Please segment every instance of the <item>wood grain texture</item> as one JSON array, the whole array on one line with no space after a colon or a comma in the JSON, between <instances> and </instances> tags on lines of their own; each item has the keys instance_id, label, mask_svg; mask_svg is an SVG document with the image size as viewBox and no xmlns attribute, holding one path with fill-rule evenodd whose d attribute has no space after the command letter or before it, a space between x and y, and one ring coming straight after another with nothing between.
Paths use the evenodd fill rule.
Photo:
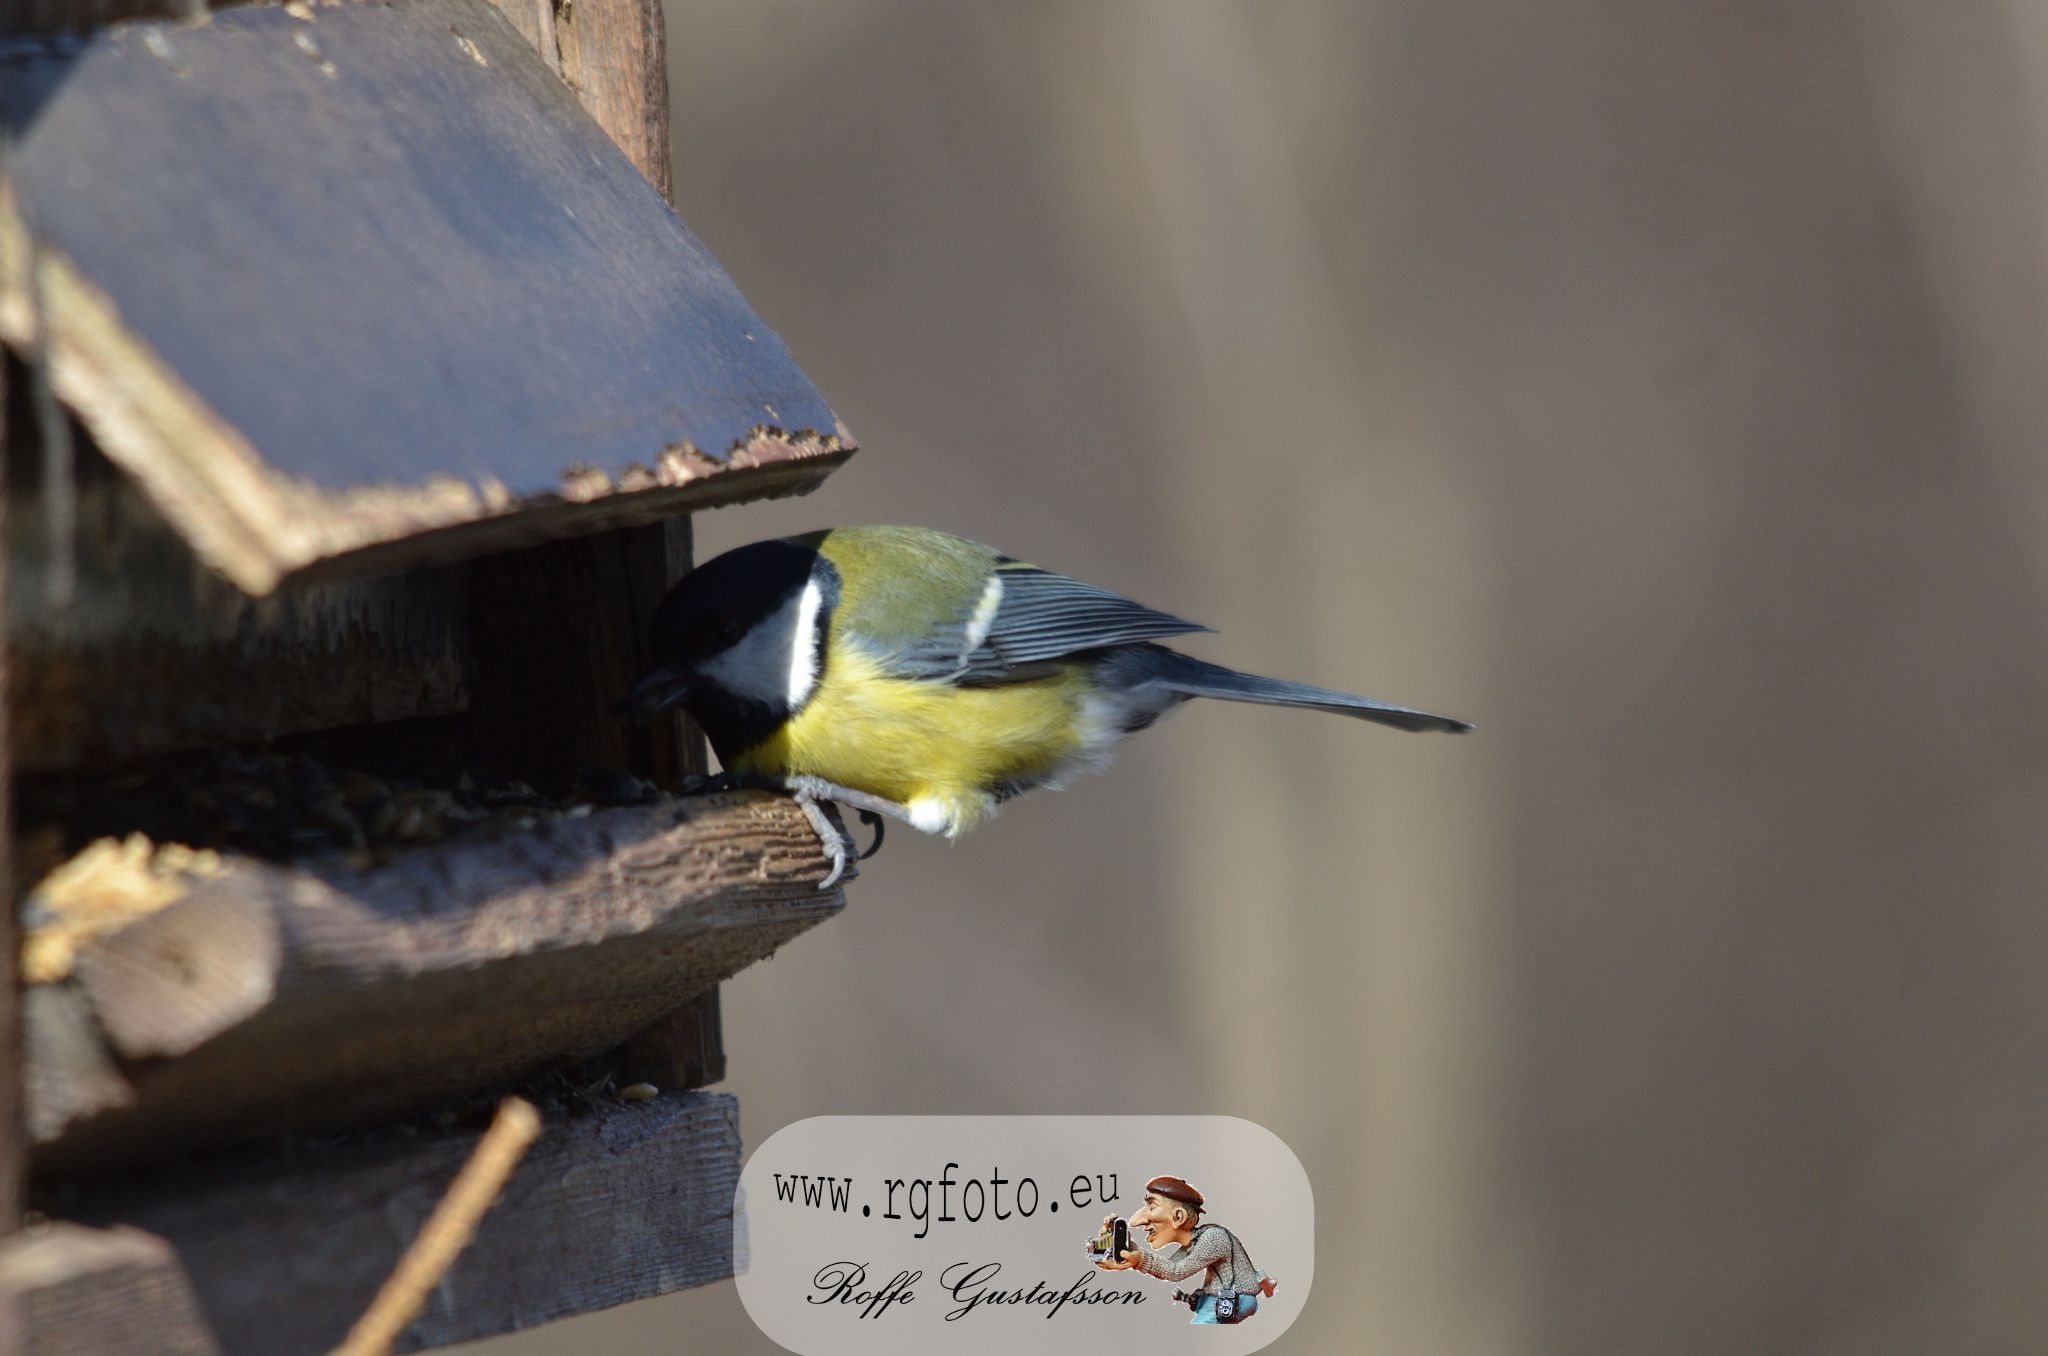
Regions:
<instances>
[{"instance_id":1,"label":"wood grain texture","mask_svg":"<svg viewBox=\"0 0 2048 1356\"><path fill-rule=\"evenodd\" d=\"M164 1240L128 1226L94 1229L60 1221L0 1243L0 1350L16 1356L219 1356L220 1348L201 1313L178 1256Z\"/></svg>"},{"instance_id":2,"label":"wood grain texture","mask_svg":"<svg viewBox=\"0 0 2048 1356\"><path fill-rule=\"evenodd\" d=\"M330 1356L387 1356L401 1332L419 1316L429 1293L438 1286L461 1253L469 1246L484 1215L494 1206L524 1154L538 1137L543 1121L532 1103L515 1096L501 1102L490 1124L440 1199L409 1243L368 1306Z\"/></svg>"},{"instance_id":3,"label":"wood grain texture","mask_svg":"<svg viewBox=\"0 0 2048 1356\"><path fill-rule=\"evenodd\" d=\"M665 32L661 0L576 0L557 9L557 28L562 74L598 123L665 199L672 200L672 160L669 130Z\"/></svg>"},{"instance_id":4,"label":"wood grain texture","mask_svg":"<svg viewBox=\"0 0 2048 1356\"><path fill-rule=\"evenodd\" d=\"M484 558L471 564L465 586L470 605L471 707L465 726L465 764L485 783L517 777L552 795L565 791L580 768L623 768L666 788L675 788L684 775L705 769L700 746L687 737L680 714L640 724L621 719L608 709L652 663L647 633L654 610L669 587L687 569L690 537L688 519L676 520Z\"/></svg>"},{"instance_id":5,"label":"wood grain texture","mask_svg":"<svg viewBox=\"0 0 2048 1356\"><path fill-rule=\"evenodd\" d=\"M515 28L535 50L549 70L559 74L561 70L561 58L557 36L553 0L492 0Z\"/></svg>"},{"instance_id":6,"label":"wood grain texture","mask_svg":"<svg viewBox=\"0 0 2048 1356\"><path fill-rule=\"evenodd\" d=\"M726 1055L723 1040L722 1007L718 988L714 987L630 1037L622 1048L621 1079L649 1083L662 1089L693 1088L718 1083L726 1077Z\"/></svg>"},{"instance_id":7,"label":"wood grain texture","mask_svg":"<svg viewBox=\"0 0 2048 1356\"><path fill-rule=\"evenodd\" d=\"M418 0L402 5L231 8L200 27L135 22L97 31L82 44L0 54L0 113L17 136L12 188L0 203L0 339L28 341L28 238L41 240L56 388L106 451L207 561L253 593L300 568L383 572L653 520L698 506L809 488L852 450L851 437L722 269L489 0Z\"/></svg>"},{"instance_id":8,"label":"wood grain texture","mask_svg":"<svg viewBox=\"0 0 2048 1356\"><path fill-rule=\"evenodd\" d=\"M74 983L29 986L22 995L23 1051L23 1090L27 1129L33 1143L58 1137L68 1122L132 1107L136 1092L117 1065L96 1024L87 999Z\"/></svg>"},{"instance_id":9,"label":"wood grain texture","mask_svg":"<svg viewBox=\"0 0 2048 1356\"><path fill-rule=\"evenodd\" d=\"M12 1234L19 1220L28 1159L20 1003L20 944L18 911L12 906L12 834L13 734L7 714L13 666L0 648L0 901L9 901L8 907L0 907L0 1240ZM12 365L0 354L0 451L11 452L25 433L13 396ZM0 553L0 636L11 613L9 579L4 553ZM8 486L6 477L0 475L0 523L7 523Z\"/></svg>"},{"instance_id":10,"label":"wood grain texture","mask_svg":"<svg viewBox=\"0 0 2048 1356\"><path fill-rule=\"evenodd\" d=\"M449 567L373 579L291 580L268 596L254 599L205 566L135 485L81 437L74 480L76 515L70 542L71 604L54 608L44 585L56 548L43 519L39 468L24 448L8 458L7 473L18 507L5 538L7 566L19 586L6 626L14 680L9 687L16 766L27 773L118 763L158 753L218 744L246 744L301 732L453 713L468 703L463 653L464 578Z\"/></svg>"},{"instance_id":11,"label":"wood grain texture","mask_svg":"<svg viewBox=\"0 0 2048 1356\"><path fill-rule=\"evenodd\" d=\"M368 1125L602 1052L844 907L842 893L815 889L829 867L804 814L787 798L749 794L699 797L546 822L529 832L418 849L369 872L334 864L292 868L241 859L176 902L80 950L74 982L106 1052L79 1051L77 1030L34 1031L39 1019L76 1017L59 1002L31 1003L31 1056L65 1058L66 1068L30 1070L37 1170L67 1176L183 1152L196 1146ZM51 1096L79 1096L80 1105L51 1105Z\"/></svg>"},{"instance_id":12,"label":"wood grain texture","mask_svg":"<svg viewBox=\"0 0 2048 1356\"><path fill-rule=\"evenodd\" d=\"M668 786L676 774L707 771L704 741L679 713L633 729L605 719L591 698L629 680L648 665L647 620L655 603L689 569L692 545L688 518L669 519L658 542L646 527L612 544L601 538L587 538L550 569L524 569L528 582L519 583L519 563L478 562L478 575L520 596L518 629L528 637L580 627L589 605L588 597L561 586L560 580L617 563L623 587L611 593L593 627L602 634L591 656L565 656L543 663L542 673L488 694L472 722L471 762L482 756L533 758L557 777L567 759L608 766L622 765L613 748L641 775ZM550 67L561 72L595 119L667 200L673 198L663 15L658 0L592 0L557 11L551 0L497 0ZM720 996L713 987L631 1037L622 1052L628 1077L666 1088L694 1088L723 1080L725 1069ZM609 672L575 673L593 662L617 666ZM538 722L521 718L523 707L548 714ZM517 650L501 633L485 643Z\"/></svg>"},{"instance_id":13,"label":"wood grain texture","mask_svg":"<svg viewBox=\"0 0 2048 1356\"><path fill-rule=\"evenodd\" d=\"M77 34L110 23L139 18L186 18L203 9L206 0L12 0L0 8L0 38L33 35ZM216 0L215 8L222 3L241 3L245 0Z\"/></svg>"},{"instance_id":14,"label":"wood grain texture","mask_svg":"<svg viewBox=\"0 0 2048 1356\"><path fill-rule=\"evenodd\" d=\"M585 1114L552 1113L494 1208L395 1349L406 1351L480 1338L719 1279L732 1274L733 1202L741 1163L736 1101L723 1093L682 1093ZM167 1239L184 1263L204 1314L228 1356L305 1356L330 1350L362 1311L476 1144L480 1127L370 1134L207 1158L86 1188L74 1197L66 1214L91 1223L128 1223Z\"/></svg>"}]
</instances>

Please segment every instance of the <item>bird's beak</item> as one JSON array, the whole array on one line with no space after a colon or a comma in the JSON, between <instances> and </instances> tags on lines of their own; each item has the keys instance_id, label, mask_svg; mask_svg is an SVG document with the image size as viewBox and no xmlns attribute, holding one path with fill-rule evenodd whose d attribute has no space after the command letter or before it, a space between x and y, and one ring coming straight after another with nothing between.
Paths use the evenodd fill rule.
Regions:
<instances>
[{"instance_id":1,"label":"bird's beak","mask_svg":"<svg viewBox=\"0 0 2048 1356\"><path fill-rule=\"evenodd\" d=\"M626 696L612 703L611 708L614 713L633 719L647 719L684 701L688 696L691 685L687 677L665 668L657 667L638 680Z\"/></svg>"}]
</instances>

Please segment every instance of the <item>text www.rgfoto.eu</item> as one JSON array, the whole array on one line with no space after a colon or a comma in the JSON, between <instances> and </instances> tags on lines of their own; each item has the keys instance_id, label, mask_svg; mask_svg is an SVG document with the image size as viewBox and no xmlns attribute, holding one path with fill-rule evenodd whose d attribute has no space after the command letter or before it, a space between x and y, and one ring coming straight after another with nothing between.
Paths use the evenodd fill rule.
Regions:
<instances>
[{"instance_id":1,"label":"text www.rgfoto.eu","mask_svg":"<svg viewBox=\"0 0 2048 1356\"><path fill-rule=\"evenodd\" d=\"M926 1238L933 1223L978 1222L988 1217L999 1221L1034 1217L1043 1199L1048 1212L1057 1213L1063 1203L1077 1210L1114 1203L1118 1194L1118 1174L1075 1174L1064 1197L1043 1198L1036 1180L1029 1175L1010 1179L994 1168L987 1178L954 1178L958 1163L949 1162L937 1178L882 1178L882 1219L912 1221L919 1226L913 1237ZM781 1203L845 1214L852 1208L856 1179L834 1175L773 1173L775 1199ZM858 1206L863 1217L872 1215L872 1201Z\"/></svg>"}]
</instances>

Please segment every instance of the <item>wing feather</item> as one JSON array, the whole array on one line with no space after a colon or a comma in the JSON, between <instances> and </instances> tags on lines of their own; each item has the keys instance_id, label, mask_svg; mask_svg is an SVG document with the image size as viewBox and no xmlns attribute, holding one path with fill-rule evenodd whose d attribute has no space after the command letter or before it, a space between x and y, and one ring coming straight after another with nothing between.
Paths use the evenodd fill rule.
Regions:
<instances>
[{"instance_id":1,"label":"wing feather","mask_svg":"<svg viewBox=\"0 0 2048 1356\"><path fill-rule=\"evenodd\" d=\"M1045 673L1044 663L1071 654L1205 631L1209 628L1142 605L1096 586L1024 563L1002 559L990 577L1001 587L990 610L986 592L975 608L935 629L914 647L888 656L888 667L903 675L975 685L1019 681Z\"/></svg>"}]
</instances>

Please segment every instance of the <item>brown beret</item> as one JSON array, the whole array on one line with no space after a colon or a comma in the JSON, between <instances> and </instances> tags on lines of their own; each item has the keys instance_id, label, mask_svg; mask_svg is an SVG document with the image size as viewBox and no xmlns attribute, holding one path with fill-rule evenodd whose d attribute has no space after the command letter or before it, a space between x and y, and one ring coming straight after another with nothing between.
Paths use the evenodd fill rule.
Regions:
<instances>
[{"instance_id":1,"label":"brown beret","mask_svg":"<svg viewBox=\"0 0 2048 1356\"><path fill-rule=\"evenodd\" d=\"M1182 1179L1171 1176L1160 1176L1149 1180L1144 1189L1145 1194L1154 1195L1190 1206L1198 1211L1203 1208L1204 1199L1200 1192Z\"/></svg>"}]
</instances>

